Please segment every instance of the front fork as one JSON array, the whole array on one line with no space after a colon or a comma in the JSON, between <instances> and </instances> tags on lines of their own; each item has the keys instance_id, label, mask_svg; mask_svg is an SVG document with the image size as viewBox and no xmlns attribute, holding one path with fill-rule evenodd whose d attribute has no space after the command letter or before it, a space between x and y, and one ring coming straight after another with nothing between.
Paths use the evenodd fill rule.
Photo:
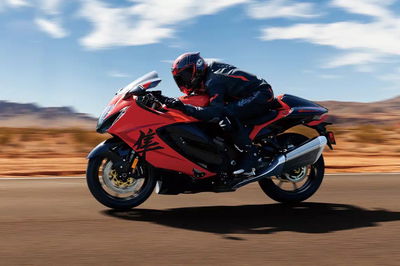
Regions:
<instances>
[{"instance_id":1,"label":"front fork","mask_svg":"<svg viewBox=\"0 0 400 266\"><path fill-rule=\"evenodd\" d=\"M114 160L113 163L118 174L123 176L126 175L131 175L135 174L139 167L138 167L140 159L141 159L138 153L137 154L134 150L130 150L128 154L123 154L124 151L122 151L122 154L118 155L119 160L115 162Z\"/></svg>"},{"instance_id":2,"label":"front fork","mask_svg":"<svg viewBox=\"0 0 400 266\"><path fill-rule=\"evenodd\" d=\"M104 156L108 158L113 162L114 168L120 176L123 175L135 173L137 169L140 158L139 154L138 154L131 148L119 139L114 137L107 140L103 142L98 145L91 151L87 157L89 159L99 156Z\"/></svg>"}]
</instances>

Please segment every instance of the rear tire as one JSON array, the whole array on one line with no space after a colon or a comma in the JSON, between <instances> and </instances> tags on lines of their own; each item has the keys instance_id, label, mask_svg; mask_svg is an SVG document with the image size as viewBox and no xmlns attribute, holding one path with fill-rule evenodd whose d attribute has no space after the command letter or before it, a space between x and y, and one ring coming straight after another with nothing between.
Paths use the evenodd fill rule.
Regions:
<instances>
[{"instance_id":1,"label":"rear tire","mask_svg":"<svg viewBox=\"0 0 400 266\"><path fill-rule=\"evenodd\" d=\"M150 167L147 167L145 172L146 176L143 177L145 180L142 186L136 195L127 197L118 197L107 192L104 188L104 184L102 184L100 179L99 174L102 164L108 158L105 156L99 156L89 160L87 171L87 184L92 195L102 204L110 208L114 209L123 210L127 210L138 206L144 202L152 193L156 184L156 180L154 176L154 173Z\"/></svg>"},{"instance_id":2,"label":"rear tire","mask_svg":"<svg viewBox=\"0 0 400 266\"><path fill-rule=\"evenodd\" d=\"M305 182L302 186L297 188L294 184L295 189L291 191L283 189L276 183L273 181L278 180L279 184L282 184L282 180L284 180L284 175L267 179L263 179L259 181L259 184L264 193L272 199L279 202L286 203L297 203L305 200L311 197L319 188L323 180L325 167L324 161L322 154L320 157L313 165L307 166L307 174ZM308 138L302 135L294 133L286 133L278 136L278 140L281 145L291 145L297 146L304 142L308 140Z\"/></svg>"}]
</instances>

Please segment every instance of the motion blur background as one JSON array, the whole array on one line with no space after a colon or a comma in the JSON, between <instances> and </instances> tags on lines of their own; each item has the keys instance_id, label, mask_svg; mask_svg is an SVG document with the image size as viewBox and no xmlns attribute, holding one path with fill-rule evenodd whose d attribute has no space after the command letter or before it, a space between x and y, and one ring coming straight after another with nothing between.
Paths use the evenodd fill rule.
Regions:
<instances>
[{"instance_id":1,"label":"motion blur background","mask_svg":"<svg viewBox=\"0 0 400 266\"><path fill-rule=\"evenodd\" d=\"M395 265L399 265L400 227L400 44L400 0L119 0L0 0L0 265L295 265ZM202 193L190 195L153 195L142 205L130 211L122 212L108 210L91 196L85 182L86 154L97 144L108 136L95 133L96 119L116 91L147 72L156 70L163 80L159 87L167 96L180 96L170 73L171 62L179 55L188 51L200 51L203 57L217 59L237 66L267 80L273 87L276 95L287 93L315 101L329 108L337 143L333 151L326 149L324 153L327 174L319 191L307 202L296 205L279 204L266 197L255 182L233 193ZM316 132L299 126L293 130L312 136Z\"/></svg>"},{"instance_id":2,"label":"motion blur background","mask_svg":"<svg viewBox=\"0 0 400 266\"><path fill-rule=\"evenodd\" d=\"M179 92L170 74L171 63L179 54L189 51L200 51L203 57L212 58L233 64L266 79L273 87L276 94L287 93L319 102L329 108L338 144L335 151L326 151L328 172L400 172L400 46L400 2L390 0L332 0L328 1L254 0L134 0L116 1L94 0L0 0L0 172L1 176L82 175L85 171L85 154L106 136L97 135L94 131L96 119L116 90L149 71L156 70L163 80L159 87L168 96L178 96ZM303 128L297 130L309 135L313 133Z\"/></svg>"}]
</instances>

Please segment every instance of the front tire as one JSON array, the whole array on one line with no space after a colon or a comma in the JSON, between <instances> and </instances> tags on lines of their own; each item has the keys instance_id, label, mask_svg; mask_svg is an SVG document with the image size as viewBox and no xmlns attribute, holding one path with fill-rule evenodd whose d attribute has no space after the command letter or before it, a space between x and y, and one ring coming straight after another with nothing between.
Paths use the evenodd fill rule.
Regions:
<instances>
[{"instance_id":1,"label":"front tire","mask_svg":"<svg viewBox=\"0 0 400 266\"><path fill-rule=\"evenodd\" d=\"M290 171L290 173L285 173L280 176L260 180L259 185L266 195L276 201L284 203L296 203L301 202L311 197L319 188L323 180L325 167L322 154L319 159L314 164ZM291 145L297 146L308 140L308 138L302 135L294 133L289 133L278 136L278 140L283 147L287 147Z\"/></svg>"},{"instance_id":2,"label":"front tire","mask_svg":"<svg viewBox=\"0 0 400 266\"><path fill-rule=\"evenodd\" d=\"M152 193L156 184L156 179L153 171L151 167L143 167L144 171L141 173L144 174L133 182L138 182L140 179L141 185L137 191L132 187L139 184L132 183L130 187L123 187L121 188L117 187L118 183L113 189L113 182L104 182L105 178L113 179L112 176L108 177L107 169L112 169L112 164L110 159L106 155L102 155L90 159L88 165L86 178L89 189L93 196L102 204L109 208L121 210L127 210L138 206L144 202ZM127 193L123 193L125 189Z\"/></svg>"}]
</instances>

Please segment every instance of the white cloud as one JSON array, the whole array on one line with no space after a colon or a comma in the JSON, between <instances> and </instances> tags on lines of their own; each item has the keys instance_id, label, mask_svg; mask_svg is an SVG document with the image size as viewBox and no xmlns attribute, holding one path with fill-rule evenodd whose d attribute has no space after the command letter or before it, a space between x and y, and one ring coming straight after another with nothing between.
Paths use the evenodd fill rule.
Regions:
<instances>
[{"instance_id":1,"label":"white cloud","mask_svg":"<svg viewBox=\"0 0 400 266\"><path fill-rule=\"evenodd\" d=\"M163 39L174 36L176 25L199 16L213 14L218 12L226 8L250 1L248 0L205 0L201 1L195 0L171 0L167 1L163 0L132 0L133 4L127 7L113 7L98 0L86 0L83 4L80 14L94 25L94 30L80 40L81 44L90 49L95 49L106 48L114 46L129 46L151 44L156 43Z\"/></svg>"},{"instance_id":2,"label":"white cloud","mask_svg":"<svg viewBox=\"0 0 400 266\"><path fill-rule=\"evenodd\" d=\"M158 25L154 22L150 20L134 20L136 11L132 8L111 8L101 2L91 0L93 1L86 1L82 10L81 11L81 15L89 20L93 24L94 29L91 33L80 40L82 45L88 48L94 49L105 48L113 46L140 45L155 43L160 39L168 37L172 34L172 30Z\"/></svg>"},{"instance_id":3,"label":"white cloud","mask_svg":"<svg viewBox=\"0 0 400 266\"><path fill-rule=\"evenodd\" d=\"M39 3L40 7L45 13L55 15L60 13L60 8L62 4L62 0L40 0Z\"/></svg>"},{"instance_id":4,"label":"white cloud","mask_svg":"<svg viewBox=\"0 0 400 266\"><path fill-rule=\"evenodd\" d=\"M351 13L372 16L380 18L387 18L391 16L391 13L386 7L394 3L394 0L350 0L352 1L346 0L333 0L330 5L334 6L339 7L344 9Z\"/></svg>"},{"instance_id":5,"label":"white cloud","mask_svg":"<svg viewBox=\"0 0 400 266\"><path fill-rule=\"evenodd\" d=\"M266 40L289 39L298 39L317 44L332 46L341 49L367 49L378 52L392 54L400 54L400 47L398 44L400 40L400 25L386 25L385 23L377 22L368 23L348 22L334 22L336 23L320 24L299 24L287 27L273 27L265 29L263 31L262 39Z\"/></svg>"},{"instance_id":6,"label":"white cloud","mask_svg":"<svg viewBox=\"0 0 400 266\"><path fill-rule=\"evenodd\" d=\"M58 21L46 19L44 18L36 18L35 21L34 21L41 31L42 31L50 35L51 37L56 38L62 38L67 36L68 34L62 27L59 23Z\"/></svg>"},{"instance_id":7,"label":"white cloud","mask_svg":"<svg viewBox=\"0 0 400 266\"><path fill-rule=\"evenodd\" d=\"M28 1L24 0L6 0L5 3L12 7L22 7L31 6L31 5Z\"/></svg>"},{"instance_id":8,"label":"white cloud","mask_svg":"<svg viewBox=\"0 0 400 266\"><path fill-rule=\"evenodd\" d=\"M126 73L114 70L111 71L110 70L107 74L108 76L116 78L124 78L129 77L131 76Z\"/></svg>"},{"instance_id":9,"label":"white cloud","mask_svg":"<svg viewBox=\"0 0 400 266\"><path fill-rule=\"evenodd\" d=\"M294 17L303 18L310 18L315 17L320 15L314 10L314 5L311 3L297 3L293 1L287 0L269 0L271 1L258 2L254 2L249 5L248 12L249 16L256 19L262 19L283 17L284 18L290 18Z\"/></svg>"},{"instance_id":10,"label":"white cloud","mask_svg":"<svg viewBox=\"0 0 400 266\"><path fill-rule=\"evenodd\" d=\"M345 54L332 59L327 63L326 63L324 67L328 68L332 68L344 66L355 65L359 65L371 63L381 62L383 59L383 55L382 55L378 53L364 52L366 53L358 52L350 52L352 53L347 53ZM362 71L360 72L364 72L366 71Z\"/></svg>"},{"instance_id":11,"label":"white cloud","mask_svg":"<svg viewBox=\"0 0 400 266\"><path fill-rule=\"evenodd\" d=\"M269 27L262 30L261 40L300 40L315 44L328 46L347 51L347 53L329 61L325 67L336 67L350 65L357 65L375 62L382 62L385 57L392 56L400 56L400 17L396 17L389 9L389 5L394 1L386 0L354 0L350 1L340 0L333 0L330 5L342 8L349 12L370 16L373 20L371 22L341 21L329 23L307 23L297 24L286 27Z\"/></svg>"},{"instance_id":12,"label":"white cloud","mask_svg":"<svg viewBox=\"0 0 400 266\"><path fill-rule=\"evenodd\" d=\"M8 7L13 8L27 7L31 6L31 3L29 1L23 0L0 0L0 11L4 10L3 9Z\"/></svg>"}]
</instances>

